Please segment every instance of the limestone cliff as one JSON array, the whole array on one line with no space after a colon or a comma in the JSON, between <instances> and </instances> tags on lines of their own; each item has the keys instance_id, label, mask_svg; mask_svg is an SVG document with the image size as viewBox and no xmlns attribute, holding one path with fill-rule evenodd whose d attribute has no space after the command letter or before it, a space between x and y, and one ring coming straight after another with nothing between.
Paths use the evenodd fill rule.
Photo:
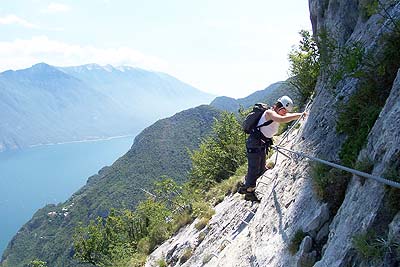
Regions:
<instances>
[{"instance_id":1,"label":"limestone cliff","mask_svg":"<svg viewBox=\"0 0 400 267\"><path fill-rule=\"evenodd\" d=\"M279 155L277 165L262 177L257 192L263 196L260 204L252 204L243 200L239 194L227 196L224 201L215 207L216 212L206 228L199 232L194 228L195 222L185 228L157 249L149 256L146 266L157 266L157 260L163 258L171 266L357 266L398 266L400 260L393 255L400 241L400 212L388 208L388 200L393 192L378 182L353 176L346 187L344 199L337 203L337 208L320 200L313 188L310 161L301 158L289 159ZM388 43L388 36L396 34L396 25L400 17L400 1L310 0L309 3L314 35L319 37L328 32L337 47L347 47L360 43L369 60L362 71L379 69L388 49L393 49ZM361 87L363 80L355 75L344 75L332 85L331 73L339 68L340 60L333 58L331 65L323 70L318 81L309 116L299 129L291 134L286 147L328 160L339 162L341 148L347 137L336 130L340 107ZM359 160L367 156L373 162L372 175L385 176L388 170L394 166L399 169L400 143L400 73L397 71L400 65L400 60L391 58L395 61L386 66L389 73L374 85L382 87L380 95L384 98L383 107L368 134L366 142L358 156ZM382 247L386 247L381 259L373 261L362 256L354 247L354 237L369 230L376 231L381 238ZM299 249L291 253L289 249L298 230L303 232ZM344 178L338 175L336 183L342 183ZM362 114L367 117L371 114ZM355 127L354 131L361 130Z\"/></svg>"}]
</instances>

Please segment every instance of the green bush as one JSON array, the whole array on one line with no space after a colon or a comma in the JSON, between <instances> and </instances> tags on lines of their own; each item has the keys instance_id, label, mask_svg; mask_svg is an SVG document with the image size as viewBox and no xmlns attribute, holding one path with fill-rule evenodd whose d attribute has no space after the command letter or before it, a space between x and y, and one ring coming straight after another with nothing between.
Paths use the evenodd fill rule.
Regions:
<instances>
[{"instance_id":1,"label":"green bush","mask_svg":"<svg viewBox=\"0 0 400 267\"><path fill-rule=\"evenodd\" d=\"M198 222L197 224L196 222L195 228L199 231L206 227L206 226L208 223L210 219L208 218L203 218L205 217L201 218Z\"/></svg>"},{"instance_id":2,"label":"green bush","mask_svg":"<svg viewBox=\"0 0 400 267\"><path fill-rule=\"evenodd\" d=\"M342 161L346 166L353 167L356 161L359 152L366 143L368 135L384 105L391 90L394 79L400 66L400 50L397 48L400 47L400 31L395 29L384 35L380 42L382 47L383 52L374 58L370 55L362 57L355 56L363 69L363 75L357 75L360 80L359 87L346 103L339 106L340 112L336 128L338 132L346 134L347 138L343 144L339 155ZM361 69L358 66L357 70Z\"/></svg>"},{"instance_id":3,"label":"green bush","mask_svg":"<svg viewBox=\"0 0 400 267\"><path fill-rule=\"evenodd\" d=\"M180 264L182 264L186 262L186 261L190 259L190 258L193 254L193 252L192 248L187 248L183 254L180 259Z\"/></svg>"},{"instance_id":4,"label":"green bush","mask_svg":"<svg viewBox=\"0 0 400 267\"><path fill-rule=\"evenodd\" d=\"M376 241L376 234L373 232L369 231L369 232L353 236L352 242L353 246L362 258L371 262L376 262L380 259L382 258L382 250L378 243Z\"/></svg>"},{"instance_id":5,"label":"green bush","mask_svg":"<svg viewBox=\"0 0 400 267\"><path fill-rule=\"evenodd\" d=\"M193 217L192 216L189 212L186 211L181 214L177 214L174 218L175 224L174 222L175 227L174 232L176 232L181 228L189 224L193 221Z\"/></svg>"},{"instance_id":6,"label":"green bush","mask_svg":"<svg viewBox=\"0 0 400 267\"><path fill-rule=\"evenodd\" d=\"M341 45L333 38L330 35L326 30L321 30L318 36L318 41L321 53L321 68L328 85L333 89L337 87L338 82L348 77L360 78L368 76L363 67L366 61L371 59L367 53L366 55L364 46L359 42L353 42L345 45Z\"/></svg>"},{"instance_id":7,"label":"green bush","mask_svg":"<svg viewBox=\"0 0 400 267\"><path fill-rule=\"evenodd\" d=\"M186 184L178 184L174 179L164 176L159 180L154 183L154 188L153 192L157 198L157 202L163 203L168 210L174 210L179 208L184 209L191 201L191 192L190 194L191 189L187 188Z\"/></svg>"},{"instance_id":8,"label":"green bush","mask_svg":"<svg viewBox=\"0 0 400 267\"><path fill-rule=\"evenodd\" d=\"M198 236L198 244L200 244L205 238L207 234L205 231L202 231Z\"/></svg>"},{"instance_id":9,"label":"green bush","mask_svg":"<svg viewBox=\"0 0 400 267\"><path fill-rule=\"evenodd\" d=\"M369 132L373 126L381 110L387 95L383 96L377 84L372 80L369 82L363 82L360 87L349 99L347 103L341 106L338 120L336 128L339 133L344 133L347 135L347 139L343 144L340 151L339 156L343 164L350 167L353 167L356 161L359 152L366 143Z\"/></svg>"},{"instance_id":10,"label":"green bush","mask_svg":"<svg viewBox=\"0 0 400 267\"><path fill-rule=\"evenodd\" d=\"M147 257L147 255L138 253L135 253L128 262L127 267L143 267L145 265Z\"/></svg>"},{"instance_id":11,"label":"green bush","mask_svg":"<svg viewBox=\"0 0 400 267\"><path fill-rule=\"evenodd\" d=\"M161 258L163 259L159 259L157 262L157 265L160 267L167 267L167 263L166 263L165 259Z\"/></svg>"},{"instance_id":12,"label":"green bush","mask_svg":"<svg viewBox=\"0 0 400 267\"><path fill-rule=\"evenodd\" d=\"M302 38L299 45L290 52L288 56L290 65L289 69L290 77L289 81L297 90L301 97L300 101L303 105L312 94L313 94L320 71L320 65L319 61L320 55L318 46L316 41L307 30L303 30L299 32Z\"/></svg>"},{"instance_id":13,"label":"green bush","mask_svg":"<svg viewBox=\"0 0 400 267\"><path fill-rule=\"evenodd\" d=\"M395 29L395 31L400 31L400 26L398 20L391 16L390 12L387 10L392 6L393 6L398 3L398 0L390 0L386 1L378 0L362 0L360 3L360 7L361 17L365 20L366 20L373 15L378 14L385 19L387 19L391 21Z\"/></svg>"},{"instance_id":14,"label":"green bush","mask_svg":"<svg viewBox=\"0 0 400 267\"><path fill-rule=\"evenodd\" d=\"M204 256L202 261L203 265L208 263L212 258L213 257L212 254L208 254Z\"/></svg>"},{"instance_id":15,"label":"green bush","mask_svg":"<svg viewBox=\"0 0 400 267\"><path fill-rule=\"evenodd\" d=\"M339 81L343 80L343 79L348 77L359 78L365 77L366 75L365 71L360 68L363 66L363 61L366 56L364 47L361 43L355 42L342 47L336 47L335 55L335 59L337 62L337 66L330 75L330 82L331 86L335 87Z\"/></svg>"},{"instance_id":16,"label":"green bush","mask_svg":"<svg viewBox=\"0 0 400 267\"><path fill-rule=\"evenodd\" d=\"M370 174L372 173L374 166L374 162L368 157L364 157L356 162L354 168L357 170ZM364 184L366 178L359 176L359 178L362 184Z\"/></svg>"},{"instance_id":17,"label":"green bush","mask_svg":"<svg viewBox=\"0 0 400 267\"><path fill-rule=\"evenodd\" d=\"M233 194L237 192L239 182L243 179L243 177L247 172L247 164L244 164L238 168L233 176L217 184L208 190L205 194L205 195L204 199L208 202L214 205L214 206L221 202L227 195Z\"/></svg>"},{"instance_id":18,"label":"green bush","mask_svg":"<svg viewBox=\"0 0 400 267\"><path fill-rule=\"evenodd\" d=\"M29 263L29 267L47 267L47 263L43 261L36 259L34 260L33 260Z\"/></svg>"},{"instance_id":19,"label":"green bush","mask_svg":"<svg viewBox=\"0 0 400 267\"><path fill-rule=\"evenodd\" d=\"M289 252L293 255L297 252L303 239L307 236L306 233L302 232L304 231L300 229L299 230L298 229L294 235L291 240L288 248Z\"/></svg>"},{"instance_id":20,"label":"green bush","mask_svg":"<svg viewBox=\"0 0 400 267\"><path fill-rule=\"evenodd\" d=\"M352 244L355 249L362 259L367 261L372 264L379 265L384 261L384 257L389 253L395 255L399 249L400 244L387 238L377 237L376 231L370 230L365 233L359 234L354 236L352 240Z\"/></svg>"},{"instance_id":21,"label":"green bush","mask_svg":"<svg viewBox=\"0 0 400 267\"><path fill-rule=\"evenodd\" d=\"M106 219L99 217L95 221L91 221L87 227L81 227L77 228L74 236L74 247L75 253L74 257L82 263L90 263L95 265L104 266L112 265L117 266L126 259L130 258L134 252L138 252L141 254L147 254L151 252L155 246L159 244L169 237L172 231L172 225L167 223L166 218L171 217L171 213L163 204L150 199L139 204L135 213L128 211L118 211L112 210Z\"/></svg>"},{"instance_id":22,"label":"green bush","mask_svg":"<svg viewBox=\"0 0 400 267\"><path fill-rule=\"evenodd\" d=\"M172 226L167 223L166 219L172 216L172 212L162 203L155 201L151 199L148 199L137 206L136 212L141 219L146 222L146 226L145 231L150 238L151 244L152 249L163 241L168 238L172 231Z\"/></svg>"},{"instance_id":23,"label":"green bush","mask_svg":"<svg viewBox=\"0 0 400 267\"><path fill-rule=\"evenodd\" d=\"M351 176L349 173L330 167L324 164L319 163L315 163L311 165L311 173L313 188L318 198L325 202L327 202L329 207L332 214L336 214L336 213L344 199L347 186Z\"/></svg>"},{"instance_id":24,"label":"green bush","mask_svg":"<svg viewBox=\"0 0 400 267\"><path fill-rule=\"evenodd\" d=\"M366 20L378 12L378 9L379 5L378 0L364 0L360 1L360 9L361 17L365 20Z\"/></svg>"},{"instance_id":25,"label":"green bush","mask_svg":"<svg viewBox=\"0 0 400 267\"><path fill-rule=\"evenodd\" d=\"M139 240L137 247L138 248L138 252L142 254L146 255L150 254L151 250L151 244L150 237L146 236Z\"/></svg>"},{"instance_id":26,"label":"green bush","mask_svg":"<svg viewBox=\"0 0 400 267\"><path fill-rule=\"evenodd\" d=\"M103 219L100 217L95 221L91 221L89 225L86 227L81 226L77 228L74 237L74 248L75 252L74 257L83 263L90 263L90 264L103 266L108 263L109 263L111 255L110 251L110 247L114 242L114 240L110 240L107 236L103 223Z\"/></svg>"},{"instance_id":27,"label":"green bush","mask_svg":"<svg viewBox=\"0 0 400 267\"><path fill-rule=\"evenodd\" d=\"M312 178L314 191L319 198L319 199L324 200L327 198L327 194L326 190L330 184L334 183L336 181L333 181L331 175L329 175L329 170L330 172L331 168L324 164L316 163L311 165L312 168L311 175Z\"/></svg>"},{"instance_id":28,"label":"green bush","mask_svg":"<svg viewBox=\"0 0 400 267\"><path fill-rule=\"evenodd\" d=\"M395 214L399 211L400 211L400 189L394 187L386 186L387 195L386 197L386 201L388 205L389 211L390 213ZM387 179L398 182L400 183L400 163L398 161L397 163L397 164L394 163L385 171L384 176Z\"/></svg>"},{"instance_id":29,"label":"green bush","mask_svg":"<svg viewBox=\"0 0 400 267\"><path fill-rule=\"evenodd\" d=\"M228 178L233 175L238 167L245 163L246 159L245 152L245 135L241 128L241 127L233 113L224 112L221 116L221 120L216 120L213 128L212 135L202 142L199 149L191 153L192 167L190 174L190 178L193 185L198 188L205 190L209 189L211 186Z\"/></svg>"},{"instance_id":30,"label":"green bush","mask_svg":"<svg viewBox=\"0 0 400 267\"><path fill-rule=\"evenodd\" d=\"M356 162L355 166L355 170L356 169L363 172L368 173L370 174L373 170L374 166L374 162L368 157L364 157L362 158Z\"/></svg>"},{"instance_id":31,"label":"green bush","mask_svg":"<svg viewBox=\"0 0 400 267\"><path fill-rule=\"evenodd\" d=\"M149 236L151 243L151 251L153 251L153 250L156 246L161 244L171 236L172 232L172 225L168 223L166 221L156 226L149 232Z\"/></svg>"},{"instance_id":32,"label":"green bush","mask_svg":"<svg viewBox=\"0 0 400 267\"><path fill-rule=\"evenodd\" d=\"M215 213L215 211L208 202L202 201L196 201L198 202L194 202L192 206L193 208L193 215L196 217L202 217L210 219Z\"/></svg>"}]
</instances>

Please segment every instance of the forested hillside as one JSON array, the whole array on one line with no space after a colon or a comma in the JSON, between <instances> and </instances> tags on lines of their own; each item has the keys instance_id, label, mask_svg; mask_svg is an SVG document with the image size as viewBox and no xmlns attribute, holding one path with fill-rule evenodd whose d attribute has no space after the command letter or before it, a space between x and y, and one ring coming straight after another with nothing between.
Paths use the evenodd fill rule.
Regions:
<instances>
[{"instance_id":1,"label":"forested hillside","mask_svg":"<svg viewBox=\"0 0 400 267\"><path fill-rule=\"evenodd\" d=\"M103 168L98 174L89 178L87 184L64 203L56 205L49 205L38 211L29 222L24 225L9 244L2 258L2 266L16 267L23 266L36 258L49 262L51 266L76 266L76 262L72 258L72 236L80 221L87 224L90 219L94 219L98 216L106 217L111 208L123 208L134 209L138 201L145 199L145 193L140 188L149 189L152 184L162 176L168 176L179 182L185 181L189 170L191 166L191 162L188 151L199 147L200 142L210 131L215 118L219 116L220 112L208 106L200 106L179 113L169 118L161 120L146 129L136 137L131 149L111 166Z\"/></svg>"}]
</instances>

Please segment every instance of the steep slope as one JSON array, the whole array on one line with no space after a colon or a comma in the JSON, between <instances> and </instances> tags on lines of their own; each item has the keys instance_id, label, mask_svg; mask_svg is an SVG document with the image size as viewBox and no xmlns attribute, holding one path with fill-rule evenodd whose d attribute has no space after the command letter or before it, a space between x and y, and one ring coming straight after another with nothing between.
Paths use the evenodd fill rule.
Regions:
<instances>
[{"instance_id":1,"label":"steep slope","mask_svg":"<svg viewBox=\"0 0 400 267\"><path fill-rule=\"evenodd\" d=\"M366 142L358 156L358 161L364 161L367 157L374 163L371 170L372 174L399 180L400 172L399 151L400 151L399 128L400 124L399 109L400 76L398 71L400 67L400 57L398 48L400 44L400 29L398 23L400 16L400 1L367 1L363 2L347 1L329 2L329 5L323 5L317 1L310 1L310 10L312 15L313 29L317 34L327 28L333 33L337 41L351 47L354 43L361 43L365 50L368 60L374 60L370 67L372 79L368 80L348 78L343 80L335 91L345 98L361 89L375 89L378 93L369 104L381 101L380 98L386 98L382 109L373 126L369 130ZM391 246L400 241L399 222L399 191L385 186L372 180L364 180L354 176L348 187L344 201L329 227L329 238L325 246L323 257L315 266L368 266L372 264L376 266L398 266L399 261L394 260ZM368 232L373 232L387 244L380 244L381 254L376 258L363 257L357 251L353 242L354 237L360 236ZM309 125L306 129L311 141L317 141L312 131L318 121L323 123L326 129L332 125L332 119L325 112L316 116L315 123ZM314 107L320 108L323 100L325 104L338 102L336 97L321 89L327 84L321 83L319 87L320 96ZM327 155L337 151L336 140L331 146L324 145L318 152ZM334 140L335 136L328 133L326 143ZM363 120L367 120L369 116L373 116L373 112L363 114ZM340 16L343 14L351 14L351 16ZM374 6L370 12L365 11ZM343 138L338 138L341 143ZM332 149L328 154L327 149ZM369 98L361 95L365 99Z\"/></svg>"},{"instance_id":2,"label":"steep slope","mask_svg":"<svg viewBox=\"0 0 400 267\"><path fill-rule=\"evenodd\" d=\"M191 165L188 151L197 148L202 138L209 133L215 117L219 117L220 112L208 106L201 106L178 113L169 118L161 120L146 129L136 137L130 150L122 157L115 162L112 166L103 168L98 174L89 178L87 184L83 187L64 203L56 205L49 205L38 211L29 222L23 226L9 244L3 255L1 266L23 266L36 257L48 262L50 266L77 266L72 257L72 238L73 229L80 222L86 223L98 216L106 216L111 208L134 208L140 199L144 199L144 194L139 188L149 188L155 180L159 179L163 175L171 177L178 181L186 180L188 171Z\"/></svg>"},{"instance_id":3,"label":"steep slope","mask_svg":"<svg viewBox=\"0 0 400 267\"><path fill-rule=\"evenodd\" d=\"M206 228L201 233L194 228L196 221L159 247L148 259L147 266L155 266L158 259L163 258L172 266L314 266L318 267L371 266L399 266L400 222L399 191L372 180L346 174L333 169L322 174L322 178L331 177L332 181L321 189L330 189L333 194L342 190L345 195L332 203L333 198L323 199L316 190L315 175L311 162L302 157L286 157L280 156L276 166L262 177L257 190L262 196L261 204L255 205L245 202L236 194L229 196L215 208L216 213ZM371 161L370 170L373 175L399 180L400 170L399 154L400 148L400 60L398 50L400 32L396 25L400 18L400 1L351 1L333 0L327 1L309 0L314 35L324 36L329 33L340 54L332 53L329 68L323 70L319 78L309 117L299 130L291 135L285 147L334 162L341 162L346 144L356 145L361 142L353 136L362 138L361 151L356 150L357 162ZM347 69L345 63L357 61L360 50L366 57L359 69ZM336 131L338 122L347 123L350 134ZM184 263L180 261L185 251L191 251L191 257ZM372 107L382 100L382 105L377 113ZM377 235L369 239L365 237L367 232L373 232ZM341 75L333 84L332 77L342 71ZM372 126L363 129L364 123L372 120ZM356 48L360 43L364 49ZM358 244L353 240L361 238ZM347 72L353 75L342 75ZM351 182L345 183L346 178Z\"/></svg>"},{"instance_id":4,"label":"steep slope","mask_svg":"<svg viewBox=\"0 0 400 267\"><path fill-rule=\"evenodd\" d=\"M310 173L310 162L300 157L287 158L280 155L274 169L268 171L261 177L256 191L262 199L260 204L244 201L242 196L238 194L229 195L215 207L216 213L205 228L200 231L196 229L197 220L184 228L176 235L157 248L148 258L146 267L158 266L158 260L163 259L171 266L231 266L235 267L258 266L316 266L320 267L333 266L398 266L396 262L385 265L357 256L352 241L353 237L371 227L375 227L388 230L390 242L400 242L400 212L395 216L388 214L384 199L388 197L387 191L383 185L372 180L363 181L358 177L353 177L348 187L346 196L338 212L335 216L327 203L320 202L315 191ZM367 146L363 153L371 153L376 163L373 174L381 175L393 161L398 161L400 148L399 143L400 101L400 70L385 107L371 132ZM314 156L316 151L304 138L307 128L313 125L311 116L300 129L293 132L285 143L286 148L303 151ZM299 247L293 249L293 241L299 231L305 233L297 240ZM189 259L182 260L187 251L191 251ZM322 137L319 137L321 145L325 143ZM337 174L338 183L342 176ZM393 251L396 247L391 243Z\"/></svg>"},{"instance_id":5,"label":"steep slope","mask_svg":"<svg viewBox=\"0 0 400 267\"><path fill-rule=\"evenodd\" d=\"M210 105L222 110L233 112L238 112L239 108L242 107L246 109L258 102L263 102L268 104L273 105L278 98L283 95L287 95L291 97L296 101L297 99L297 94L293 87L287 82L278 82L270 85L266 88L262 90L257 91L244 98L236 99L224 96L215 98Z\"/></svg>"}]
</instances>

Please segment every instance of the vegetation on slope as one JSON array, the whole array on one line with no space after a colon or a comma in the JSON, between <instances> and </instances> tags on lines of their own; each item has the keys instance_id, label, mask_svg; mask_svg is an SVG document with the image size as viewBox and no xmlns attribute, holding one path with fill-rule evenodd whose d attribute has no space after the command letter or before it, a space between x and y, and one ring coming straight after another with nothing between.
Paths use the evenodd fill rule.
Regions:
<instances>
[{"instance_id":1,"label":"vegetation on slope","mask_svg":"<svg viewBox=\"0 0 400 267\"><path fill-rule=\"evenodd\" d=\"M30 221L23 226L12 240L3 255L3 266L11 266L15 267L24 266L34 259L38 259L48 262L50 266L76 266L77 262L73 258L72 237L75 229L81 221L86 226L90 220L99 217L106 218L112 208L133 210L140 201L146 199L140 188L150 189L154 182L164 175L172 177L179 183L187 180L188 174L191 167L191 162L188 151L198 147L202 139L210 133L214 118L219 116L220 112L208 106L201 106L178 113L170 118L161 120L146 129L136 137L131 149L111 166L102 169L99 174L89 178L87 184L64 203L56 205L48 205L37 212Z\"/></svg>"},{"instance_id":2,"label":"vegetation on slope","mask_svg":"<svg viewBox=\"0 0 400 267\"><path fill-rule=\"evenodd\" d=\"M196 227L199 230L205 227L213 214L212 206L217 203L216 199L223 197L228 192L233 193L232 182L220 183L234 174L245 161L243 143L244 145L243 133L237 120L233 114L223 113L220 120L216 120L214 124L212 134L203 141L199 149L192 153L193 165L190 174L190 181L181 185L177 184L173 179L165 178L155 184L154 190L146 200L141 202L135 211L126 210L120 211L112 211L106 218L100 217L91 221L89 225L80 227L75 232L74 243L75 257L81 262L99 266L141 266L144 262L145 256L150 253L154 248L175 233L179 228L199 217ZM190 250L186 256L190 258ZM182 257L181 262L186 261Z\"/></svg>"}]
</instances>

